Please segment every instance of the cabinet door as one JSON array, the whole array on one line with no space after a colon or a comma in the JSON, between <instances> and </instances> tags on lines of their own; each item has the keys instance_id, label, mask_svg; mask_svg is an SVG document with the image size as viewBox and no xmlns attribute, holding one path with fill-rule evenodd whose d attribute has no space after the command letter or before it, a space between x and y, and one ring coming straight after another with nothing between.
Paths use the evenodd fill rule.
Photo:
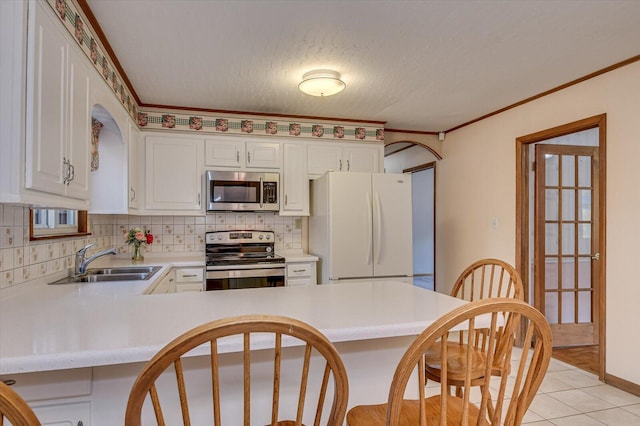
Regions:
<instances>
[{"instance_id":1,"label":"cabinet door","mask_svg":"<svg viewBox=\"0 0 640 426\"><path fill-rule=\"evenodd\" d=\"M148 136L146 140L146 205L147 209L172 210L201 210L201 162L203 148L201 140L158 137Z\"/></svg>"},{"instance_id":2,"label":"cabinet door","mask_svg":"<svg viewBox=\"0 0 640 426\"><path fill-rule=\"evenodd\" d=\"M150 294L157 294L176 293L176 287L175 270L171 269L161 280L151 291Z\"/></svg>"},{"instance_id":3,"label":"cabinet door","mask_svg":"<svg viewBox=\"0 0 640 426\"><path fill-rule=\"evenodd\" d=\"M308 159L307 163L308 167L308 174L318 177L328 171L340 171L342 162L342 148L338 145L325 145L318 143L308 145Z\"/></svg>"},{"instance_id":4,"label":"cabinet door","mask_svg":"<svg viewBox=\"0 0 640 426\"><path fill-rule=\"evenodd\" d=\"M343 156L342 154L343 164L342 171L353 172L365 172L374 173L382 171L380 163L382 146L355 146L349 145L343 147Z\"/></svg>"},{"instance_id":5,"label":"cabinet door","mask_svg":"<svg viewBox=\"0 0 640 426\"><path fill-rule=\"evenodd\" d=\"M74 198L89 199L90 144L91 138L91 115L89 98L90 90L90 70L74 47L68 45L68 123L66 156L70 163L69 180L66 191L66 195Z\"/></svg>"},{"instance_id":6,"label":"cabinet door","mask_svg":"<svg viewBox=\"0 0 640 426\"><path fill-rule=\"evenodd\" d=\"M54 22L52 16L43 9L44 5L38 2L35 8L33 31L30 35L29 43L33 53L29 58L28 104L26 149L26 166L25 187L56 194L63 194L66 188L62 183L66 168L63 163L66 159L64 154L65 144L66 72L66 39Z\"/></svg>"},{"instance_id":7,"label":"cabinet door","mask_svg":"<svg viewBox=\"0 0 640 426\"><path fill-rule=\"evenodd\" d=\"M230 167L239 168L244 165L245 151L245 143L241 140L232 140L221 138L205 139L205 164L208 166Z\"/></svg>"},{"instance_id":8,"label":"cabinet door","mask_svg":"<svg viewBox=\"0 0 640 426\"><path fill-rule=\"evenodd\" d=\"M140 169L140 155L139 151L140 147L140 133L135 124L129 119L128 122L128 207L131 209L136 209L140 206L138 201L141 194L140 189L138 172Z\"/></svg>"},{"instance_id":9,"label":"cabinet door","mask_svg":"<svg viewBox=\"0 0 640 426\"><path fill-rule=\"evenodd\" d=\"M79 403L53 404L52 405L34 406L33 410L43 426L90 426L91 422L90 402L81 402Z\"/></svg>"},{"instance_id":10,"label":"cabinet door","mask_svg":"<svg viewBox=\"0 0 640 426\"><path fill-rule=\"evenodd\" d=\"M284 162L283 173L283 188L280 203L280 215L309 215L309 183L307 171L307 146L303 144L285 143L283 146Z\"/></svg>"},{"instance_id":11,"label":"cabinet door","mask_svg":"<svg viewBox=\"0 0 640 426\"><path fill-rule=\"evenodd\" d=\"M246 142L246 166L249 168L273 168L277 169L280 168L280 143L254 142Z\"/></svg>"}]
</instances>

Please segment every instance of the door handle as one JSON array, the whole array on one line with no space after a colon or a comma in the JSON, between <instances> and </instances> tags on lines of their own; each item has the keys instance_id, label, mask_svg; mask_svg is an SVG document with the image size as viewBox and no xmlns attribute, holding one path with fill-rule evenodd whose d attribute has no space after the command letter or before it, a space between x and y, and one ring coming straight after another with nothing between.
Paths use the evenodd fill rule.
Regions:
<instances>
[{"instance_id":1,"label":"door handle","mask_svg":"<svg viewBox=\"0 0 640 426\"><path fill-rule=\"evenodd\" d=\"M600 253L597 253L593 255L590 257L594 260L599 261L600 259Z\"/></svg>"}]
</instances>

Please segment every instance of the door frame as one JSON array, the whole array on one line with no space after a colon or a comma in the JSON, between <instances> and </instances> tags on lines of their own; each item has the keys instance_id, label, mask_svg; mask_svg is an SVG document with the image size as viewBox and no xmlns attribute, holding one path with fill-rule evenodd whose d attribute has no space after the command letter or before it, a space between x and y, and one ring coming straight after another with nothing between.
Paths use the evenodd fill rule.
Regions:
<instances>
[{"instance_id":1,"label":"door frame","mask_svg":"<svg viewBox=\"0 0 640 426\"><path fill-rule=\"evenodd\" d=\"M606 322L606 191L606 114L598 115L534 133L516 138L516 269L521 275L525 292L525 299L529 304L530 285L527 271L530 257L529 219L529 194L528 190L530 183L528 166L529 162L529 144L569 134L594 128L599 128L599 178L600 182L599 191L599 218L598 229L600 237L600 268L599 277L592 277L599 280L600 288L600 299L597 307L600 317L598 326L599 342L599 379L604 380L606 361L606 353L605 349L606 339L605 327Z\"/></svg>"},{"instance_id":2,"label":"door frame","mask_svg":"<svg viewBox=\"0 0 640 426\"><path fill-rule=\"evenodd\" d=\"M433 162L426 163L416 166L404 169L403 168L403 173L411 174L425 170L429 169L433 169L433 221L432 225L433 231L433 263L434 267L433 276L433 290L437 292L436 277L436 267L437 239L435 225L436 227L436 217L437 211L436 206L437 192L437 169L436 167L437 161L431 161Z\"/></svg>"}]
</instances>

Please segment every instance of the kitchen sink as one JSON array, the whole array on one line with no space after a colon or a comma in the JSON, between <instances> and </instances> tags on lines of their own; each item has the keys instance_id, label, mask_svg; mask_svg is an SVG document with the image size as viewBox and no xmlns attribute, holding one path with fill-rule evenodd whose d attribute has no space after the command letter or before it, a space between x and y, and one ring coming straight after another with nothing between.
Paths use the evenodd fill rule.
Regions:
<instances>
[{"instance_id":1,"label":"kitchen sink","mask_svg":"<svg viewBox=\"0 0 640 426\"><path fill-rule=\"evenodd\" d=\"M109 275L132 274L153 274L161 268L158 266L132 266L130 267L125 267L103 268L91 268L87 270L87 274L92 275Z\"/></svg>"},{"instance_id":2,"label":"kitchen sink","mask_svg":"<svg viewBox=\"0 0 640 426\"><path fill-rule=\"evenodd\" d=\"M98 268L87 269L86 274L75 277L70 276L50 283L51 284L95 283L102 282L137 281L147 280L160 270L162 266L134 266L130 267Z\"/></svg>"}]
</instances>

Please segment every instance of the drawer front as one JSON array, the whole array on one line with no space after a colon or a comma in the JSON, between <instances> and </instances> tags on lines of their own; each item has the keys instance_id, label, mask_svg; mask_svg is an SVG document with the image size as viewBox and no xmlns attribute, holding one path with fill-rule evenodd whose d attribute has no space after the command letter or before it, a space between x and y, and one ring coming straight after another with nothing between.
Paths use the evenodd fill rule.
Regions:
<instances>
[{"instance_id":1,"label":"drawer front","mask_svg":"<svg viewBox=\"0 0 640 426\"><path fill-rule=\"evenodd\" d=\"M309 263L295 263L287 265L287 277L293 277L310 276L312 273L312 265Z\"/></svg>"},{"instance_id":2,"label":"drawer front","mask_svg":"<svg viewBox=\"0 0 640 426\"><path fill-rule=\"evenodd\" d=\"M0 376L0 380L10 380L16 383L11 387L22 396L22 398L29 402L69 397L74 397L87 396L91 394L91 388L92 372L91 368L83 368L79 369L59 370L52 371L29 373L15 374L11 374L4 376Z\"/></svg>"},{"instance_id":3,"label":"drawer front","mask_svg":"<svg viewBox=\"0 0 640 426\"><path fill-rule=\"evenodd\" d=\"M204 279L204 268L176 268L176 282L197 282L202 283Z\"/></svg>"},{"instance_id":4,"label":"drawer front","mask_svg":"<svg viewBox=\"0 0 640 426\"><path fill-rule=\"evenodd\" d=\"M194 292L203 291L203 284L201 283L178 283L180 284L176 284L176 293L187 292Z\"/></svg>"},{"instance_id":5,"label":"drawer front","mask_svg":"<svg viewBox=\"0 0 640 426\"><path fill-rule=\"evenodd\" d=\"M309 277L305 278L287 279L287 286L294 286L309 285L313 285L316 283Z\"/></svg>"}]
</instances>

